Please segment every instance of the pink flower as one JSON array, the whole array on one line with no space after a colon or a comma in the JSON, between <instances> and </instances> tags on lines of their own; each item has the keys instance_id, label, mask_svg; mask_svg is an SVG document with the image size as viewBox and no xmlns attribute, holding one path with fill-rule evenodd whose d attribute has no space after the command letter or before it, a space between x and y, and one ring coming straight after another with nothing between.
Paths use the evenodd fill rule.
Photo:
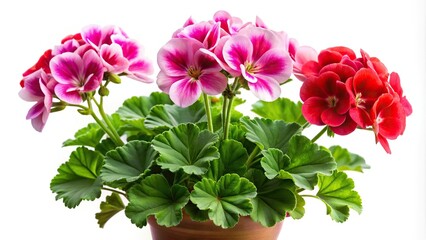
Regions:
<instances>
[{"instance_id":1,"label":"pink flower","mask_svg":"<svg viewBox=\"0 0 426 240\"><path fill-rule=\"evenodd\" d=\"M229 34L232 35L236 33L244 26L243 22L240 18L231 16L228 12L221 10L223 11L218 11L214 14L213 18L213 22L220 23L220 28L222 29Z\"/></svg>"},{"instance_id":2,"label":"pink flower","mask_svg":"<svg viewBox=\"0 0 426 240\"><path fill-rule=\"evenodd\" d=\"M247 81L249 88L255 96L262 100L268 101L272 101L278 98L281 91L280 84L288 80L292 72L292 61L286 49L285 43L287 39L283 39L283 35L275 33L266 29L250 25L242 29L236 34L232 36L224 43L223 50L223 58L225 62L233 72L235 72L244 77Z\"/></svg>"},{"instance_id":3,"label":"pink flower","mask_svg":"<svg viewBox=\"0 0 426 240\"><path fill-rule=\"evenodd\" d=\"M42 69L38 70L25 76L23 80L24 85L22 89L20 90L19 95L23 100L31 102L36 102L30 109L26 117L27 119L31 119L31 122L34 129L40 132L42 131L47 121L50 111L52 104L52 89L55 83Z\"/></svg>"},{"instance_id":4,"label":"pink flower","mask_svg":"<svg viewBox=\"0 0 426 240\"><path fill-rule=\"evenodd\" d=\"M316 62L318 57L318 52L317 54L316 50L311 47L307 46L299 46L298 42L294 39L290 39L289 42L289 46L288 50L290 55L294 62L293 63L293 72L296 78L302 81L306 80L306 77L303 75L302 70L303 65L309 61Z\"/></svg>"},{"instance_id":5,"label":"pink flower","mask_svg":"<svg viewBox=\"0 0 426 240\"><path fill-rule=\"evenodd\" d=\"M220 24L218 23L214 24L210 22L201 22L199 23L193 24L183 28L180 32L176 34L177 39L178 38L191 38L203 43L204 47L209 50L212 51L216 46L221 36L221 31Z\"/></svg>"},{"instance_id":6,"label":"pink flower","mask_svg":"<svg viewBox=\"0 0 426 240\"><path fill-rule=\"evenodd\" d=\"M102 28L96 25L92 25L83 29L82 36L83 40L92 46L99 54L102 60L102 62L107 71L116 74L124 74L133 79L147 83L154 82L149 76L154 70L151 62L144 58L142 51L142 47L134 40L130 39L122 29L114 26L107 26Z\"/></svg>"},{"instance_id":7,"label":"pink flower","mask_svg":"<svg viewBox=\"0 0 426 240\"><path fill-rule=\"evenodd\" d=\"M81 58L80 54L67 52L56 56L50 61L50 66L53 76L58 83L55 87L55 92L56 96L67 103L78 104L82 102L81 93L90 92L95 90L100 86L103 76L103 65L97 53L93 50L88 50Z\"/></svg>"},{"instance_id":8,"label":"pink flower","mask_svg":"<svg viewBox=\"0 0 426 240\"><path fill-rule=\"evenodd\" d=\"M173 38L158 51L158 64L161 70L157 78L157 84L162 91L169 93L170 97L174 103L182 107L186 107L192 105L200 96L202 92L211 95L217 95L224 91L227 85L227 77L219 71L223 70L212 57L199 50L204 47L202 43L193 39L187 39Z\"/></svg>"}]
</instances>

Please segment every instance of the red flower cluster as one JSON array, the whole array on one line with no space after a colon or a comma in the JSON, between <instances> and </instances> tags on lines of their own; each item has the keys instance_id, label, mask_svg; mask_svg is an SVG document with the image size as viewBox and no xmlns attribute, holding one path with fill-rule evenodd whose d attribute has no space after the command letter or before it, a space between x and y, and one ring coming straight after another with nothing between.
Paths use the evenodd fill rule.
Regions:
<instances>
[{"instance_id":1,"label":"red flower cluster","mask_svg":"<svg viewBox=\"0 0 426 240\"><path fill-rule=\"evenodd\" d=\"M353 50L346 47L334 47L323 50L319 53L316 60L307 61L300 68L300 80L304 81L300 91L300 96L303 102L302 112L309 123L317 125L327 125L335 134L346 135L352 132L357 128L370 129L374 131L376 139L389 154L391 152L387 139L395 139L405 131L406 117L412 113L411 105L403 94L398 74L394 72L389 74L384 64L377 58L371 57L365 52L361 50L361 57L357 57Z\"/></svg>"}]
</instances>

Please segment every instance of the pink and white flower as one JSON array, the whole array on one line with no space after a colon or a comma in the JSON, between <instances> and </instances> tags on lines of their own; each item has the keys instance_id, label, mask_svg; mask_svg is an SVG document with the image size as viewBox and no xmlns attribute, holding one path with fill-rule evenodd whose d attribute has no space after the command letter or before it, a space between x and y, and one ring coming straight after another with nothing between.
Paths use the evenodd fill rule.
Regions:
<instances>
[{"instance_id":1,"label":"pink and white flower","mask_svg":"<svg viewBox=\"0 0 426 240\"><path fill-rule=\"evenodd\" d=\"M188 38L173 38L160 49L158 53L158 64L160 68L160 72L157 78L157 84L161 90L169 94L173 102L179 106L184 107L192 105L200 96L202 92L211 95L217 95L224 91L227 85L227 77L220 72L222 69L214 58L199 50L204 48L203 44L196 40Z\"/></svg>"},{"instance_id":2,"label":"pink and white flower","mask_svg":"<svg viewBox=\"0 0 426 240\"><path fill-rule=\"evenodd\" d=\"M47 121L52 106L53 92L53 88L56 82L52 79L45 73L43 69L39 69L34 72L25 76L24 77L23 82L24 87L20 90L19 95L23 100L36 103L29 109L26 119L31 119L31 122L34 129L40 132L42 131Z\"/></svg>"},{"instance_id":3,"label":"pink and white flower","mask_svg":"<svg viewBox=\"0 0 426 240\"><path fill-rule=\"evenodd\" d=\"M102 62L97 54L94 50L88 50L81 58L80 54L67 52L56 56L50 61L50 66L53 76L58 83L55 87L55 93L57 97L65 102L73 104L78 104L82 102L81 93L90 92L96 90L100 85L104 74Z\"/></svg>"},{"instance_id":4,"label":"pink and white flower","mask_svg":"<svg viewBox=\"0 0 426 240\"><path fill-rule=\"evenodd\" d=\"M249 88L254 95L260 99L266 101L272 101L278 98L281 92L280 85L288 80L292 72L292 61L287 51L285 43L287 42L283 37L284 35L276 33L266 29L251 25L242 29L236 34L232 36L224 43L223 50L223 58L225 62L234 72L238 72L247 82Z\"/></svg>"}]
</instances>

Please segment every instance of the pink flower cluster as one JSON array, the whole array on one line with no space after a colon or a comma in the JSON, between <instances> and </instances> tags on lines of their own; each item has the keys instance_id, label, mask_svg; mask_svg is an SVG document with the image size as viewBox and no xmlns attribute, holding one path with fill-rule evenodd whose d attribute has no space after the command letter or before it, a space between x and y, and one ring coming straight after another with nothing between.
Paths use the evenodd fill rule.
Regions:
<instances>
[{"instance_id":1,"label":"pink flower cluster","mask_svg":"<svg viewBox=\"0 0 426 240\"><path fill-rule=\"evenodd\" d=\"M62 40L61 44L53 48L48 50L40 57L38 62L24 73L21 83L22 90L18 93L22 99L36 103L29 111L27 115L27 119L31 119L33 127L38 131L42 131L51 110L54 97L68 104L80 104L83 100L82 94L95 91L100 87L106 75L105 73L125 75L131 78L144 82L152 82L148 75L153 73L153 65L142 56L142 49L135 40L129 38L123 30L115 26L111 26L101 27L96 25L92 25L84 28L81 33L68 36Z\"/></svg>"},{"instance_id":2,"label":"pink flower cluster","mask_svg":"<svg viewBox=\"0 0 426 240\"><path fill-rule=\"evenodd\" d=\"M255 23L246 23L224 11L215 12L212 21L194 22L191 17L181 29L177 30L169 41L159 50L157 59L160 70L157 79L157 83L162 91L166 92L177 105L184 107L191 105L204 93L208 95L216 95L222 93L228 86L228 74L243 81L251 92L261 100L272 101L278 98L281 92L280 85L289 79L293 68L293 62L288 52L289 40L284 32L276 32L267 28L258 17Z\"/></svg>"},{"instance_id":3,"label":"pink flower cluster","mask_svg":"<svg viewBox=\"0 0 426 240\"><path fill-rule=\"evenodd\" d=\"M300 97L303 102L302 111L308 122L317 125L327 125L335 133L341 135L349 134L357 128L370 128L374 131L376 138L387 152L391 152L387 139L395 139L404 132L407 117L412 113L411 105L403 94L398 74L394 72L389 74L387 68L378 58L369 56L365 51L361 50L361 56L357 57L353 50L346 47L334 47L323 50L318 54L312 48L302 47L294 46L295 65L294 72L295 76L304 82L300 90Z\"/></svg>"}]
</instances>

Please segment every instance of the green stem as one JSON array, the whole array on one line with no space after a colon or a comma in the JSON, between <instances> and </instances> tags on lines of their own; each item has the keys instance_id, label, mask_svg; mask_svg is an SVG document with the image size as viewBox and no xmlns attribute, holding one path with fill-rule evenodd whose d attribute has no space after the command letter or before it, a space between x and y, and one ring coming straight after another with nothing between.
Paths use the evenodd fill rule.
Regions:
<instances>
[{"instance_id":1,"label":"green stem","mask_svg":"<svg viewBox=\"0 0 426 240\"><path fill-rule=\"evenodd\" d=\"M299 196L304 197L309 197L319 199L318 196L312 195L304 194Z\"/></svg>"},{"instance_id":2,"label":"green stem","mask_svg":"<svg viewBox=\"0 0 426 240\"><path fill-rule=\"evenodd\" d=\"M115 189L104 187L102 187L102 189L108 191L116 193L122 195L127 199L127 194L123 192L119 191Z\"/></svg>"},{"instance_id":3,"label":"green stem","mask_svg":"<svg viewBox=\"0 0 426 240\"><path fill-rule=\"evenodd\" d=\"M224 131L225 126L225 122L227 118L226 117L226 110L228 106L229 102L229 100L225 95L223 98L222 114L222 127Z\"/></svg>"},{"instance_id":4,"label":"green stem","mask_svg":"<svg viewBox=\"0 0 426 240\"><path fill-rule=\"evenodd\" d=\"M256 146L251 153L248 158L246 162L246 166L249 168L255 163L257 162L255 161L254 160L259 153L260 153L261 149L257 146Z\"/></svg>"},{"instance_id":5,"label":"green stem","mask_svg":"<svg viewBox=\"0 0 426 240\"><path fill-rule=\"evenodd\" d=\"M96 114L93 110L91 100L95 100L90 96L87 96L88 109L90 114L96 122L105 132L114 142L117 146L120 146L125 145L119 137L117 139L118 134L115 132L115 128L111 125L108 125L108 122L106 121L103 122ZM105 118L103 114L103 118L105 121ZM97 105L99 110L99 105Z\"/></svg>"},{"instance_id":6,"label":"green stem","mask_svg":"<svg viewBox=\"0 0 426 240\"><path fill-rule=\"evenodd\" d=\"M328 126L325 126L312 140L311 139L312 143L313 143L321 137L327 130Z\"/></svg>"},{"instance_id":7,"label":"green stem","mask_svg":"<svg viewBox=\"0 0 426 240\"><path fill-rule=\"evenodd\" d=\"M203 93L203 97L204 101L206 115L207 117L207 121L208 129L211 133L212 132L214 131L213 126L212 112L211 111L210 100L207 94Z\"/></svg>"},{"instance_id":8,"label":"green stem","mask_svg":"<svg viewBox=\"0 0 426 240\"><path fill-rule=\"evenodd\" d=\"M123 146L124 144L112 123L107 115L104 110L103 105L103 98L102 96L99 104L96 100L96 99L93 98L94 101L98 108L100 115L101 113L102 118L107 125L111 132L113 136L115 143L119 146Z\"/></svg>"},{"instance_id":9,"label":"green stem","mask_svg":"<svg viewBox=\"0 0 426 240\"><path fill-rule=\"evenodd\" d=\"M224 117L225 115L224 129L223 127L224 135L224 139L228 139L229 135L229 130L231 118L231 114L233 102L234 98L239 87L239 80L240 79L236 78L234 80L233 86L232 84L230 95L229 93L229 96L224 96L227 97L228 99L228 103L225 110L224 108L225 112Z\"/></svg>"}]
</instances>

